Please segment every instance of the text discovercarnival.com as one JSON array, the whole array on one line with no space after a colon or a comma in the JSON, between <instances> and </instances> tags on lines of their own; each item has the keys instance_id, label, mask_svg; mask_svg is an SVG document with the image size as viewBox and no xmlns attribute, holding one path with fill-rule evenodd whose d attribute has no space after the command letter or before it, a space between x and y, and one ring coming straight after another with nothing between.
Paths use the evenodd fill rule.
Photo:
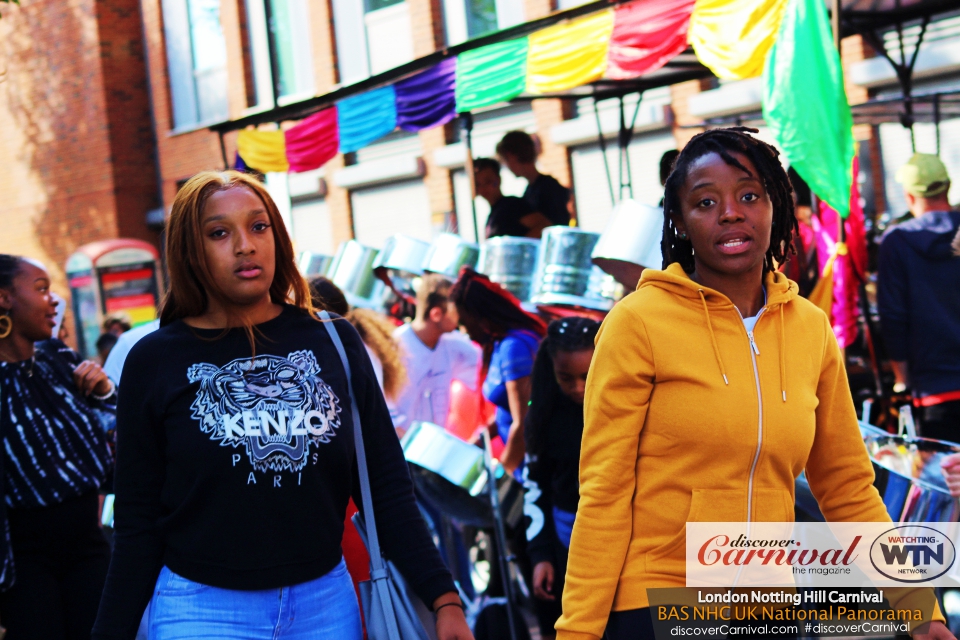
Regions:
<instances>
[{"instance_id":1,"label":"text discovercarnival.com","mask_svg":"<svg viewBox=\"0 0 960 640\"><path fill-rule=\"evenodd\" d=\"M712 638L742 637L783 638L875 636L888 637L910 633L940 616L933 587L960 585L960 571L956 556L957 523L913 523L902 525L884 523L686 523L686 588L648 589L656 638L687 637Z\"/></svg>"}]
</instances>

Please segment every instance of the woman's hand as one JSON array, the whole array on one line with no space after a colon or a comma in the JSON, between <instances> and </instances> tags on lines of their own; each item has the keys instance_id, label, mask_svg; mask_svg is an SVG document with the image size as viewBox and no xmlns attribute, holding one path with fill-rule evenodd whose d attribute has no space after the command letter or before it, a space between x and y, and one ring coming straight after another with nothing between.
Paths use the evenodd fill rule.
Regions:
<instances>
[{"instance_id":1,"label":"woman's hand","mask_svg":"<svg viewBox=\"0 0 960 640\"><path fill-rule=\"evenodd\" d=\"M912 636L914 640L956 640L956 638L942 622L936 621L923 625L916 630Z\"/></svg>"},{"instance_id":2,"label":"woman's hand","mask_svg":"<svg viewBox=\"0 0 960 640\"><path fill-rule=\"evenodd\" d=\"M104 372L100 365L90 360L85 360L76 367L73 372L74 381L79 391L86 396L93 394L100 396L105 396L111 392L113 388L113 384Z\"/></svg>"},{"instance_id":3,"label":"woman's hand","mask_svg":"<svg viewBox=\"0 0 960 640\"><path fill-rule=\"evenodd\" d=\"M556 599L553 593L553 587L555 575L555 571L551 562L547 561L543 561L534 566L533 577L534 595L539 599L548 601L552 601Z\"/></svg>"},{"instance_id":4,"label":"woman's hand","mask_svg":"<svg viewBox=\"0 0 960 640\"><path fill-rule=\"evenodd\" d=\"M432 607L436 617L436 629L438 640L475 640L473 635L467 624L459 595L454 591L441 596L435 600Z\"/></svg>"}]
</instances>

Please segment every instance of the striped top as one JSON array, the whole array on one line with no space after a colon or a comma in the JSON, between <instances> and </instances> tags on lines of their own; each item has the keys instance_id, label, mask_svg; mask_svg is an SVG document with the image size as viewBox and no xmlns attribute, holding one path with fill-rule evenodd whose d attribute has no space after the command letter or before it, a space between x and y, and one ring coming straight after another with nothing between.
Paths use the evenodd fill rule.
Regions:
<instances>
[{"instance_id":1,"label":"striped top","mask_svg":"<svg viewBox=\"0 0 960 640\"><path fill-rule=\"evenodd\" d=\"M115 407L116 396L102 403L82 397L73 381L72 371L81 361L80 356L59 340L49 340L37 344L34 359L18 362L0 362L0 436L3 442L0 457L0 478L2 482L3 507L8 509L48 507L99 488L112 472L112 460L99 411L110 411ZM0 589L12 583L9 545L0 539ZM5 514L0 513L3 527L7 530Z\"/></svg>"}]
</instances>

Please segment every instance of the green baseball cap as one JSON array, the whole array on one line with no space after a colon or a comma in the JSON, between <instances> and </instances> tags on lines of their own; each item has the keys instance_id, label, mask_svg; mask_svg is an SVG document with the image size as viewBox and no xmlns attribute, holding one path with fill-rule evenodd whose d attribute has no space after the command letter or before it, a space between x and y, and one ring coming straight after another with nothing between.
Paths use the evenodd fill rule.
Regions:
<instances>
[{"instance_id":1,"label":"green baseball cap","mask_svg":"<svg viewBox=\"0 0 960 640\"><path fill-rule=\"evenodd\" d=\"M896 180L912 195L922 197L932 197L946 192L950 186L950 179L945 166L938 156L930 154L915 153L906 164L899 169L896 175Z\"/></svg>"}]
</instances>

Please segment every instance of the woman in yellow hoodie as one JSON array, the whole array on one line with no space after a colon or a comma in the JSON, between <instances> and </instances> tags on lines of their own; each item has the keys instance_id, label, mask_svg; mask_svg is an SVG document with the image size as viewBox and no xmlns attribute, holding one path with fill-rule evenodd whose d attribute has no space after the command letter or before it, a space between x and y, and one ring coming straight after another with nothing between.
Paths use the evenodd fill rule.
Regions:
<instances>
[{"instance_id":1,"label":"woman in yellow hoodie","mask_svg":"<svg viewBox=\"0 0 960 640\"><path fill-rule=\"evenodd\" d=\"M810 302L797 296L797 285L774 269L783 260L797 226L790 184L773 147L748 135L756 130L738 128L707 131L693 138L681 153L665 187L664 270L645 270L637 290L616 306L602 325L587 385L580 469L580 501L572 538L557 640L598 640L606 631L608 640L652 638L647 589L685 586L685 522L793 521L794 481L803 470L826 518L831 521L889 521L886 509L872 483L874 475L859 432L841 353L826 316ZM916 638L954 638L940 621L935 621Z\"/></svg>"}]
</instances>

